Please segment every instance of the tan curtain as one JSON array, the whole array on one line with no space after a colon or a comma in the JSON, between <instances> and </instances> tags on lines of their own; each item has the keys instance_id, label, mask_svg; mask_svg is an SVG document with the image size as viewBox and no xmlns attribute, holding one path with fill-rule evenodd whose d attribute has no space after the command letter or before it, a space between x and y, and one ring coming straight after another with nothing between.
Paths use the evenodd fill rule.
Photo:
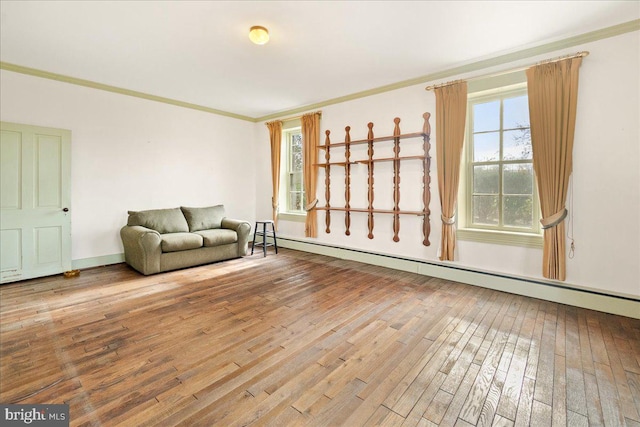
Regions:
<instances>
[{"instance_id":1,"label":"tan curtain","mask_svg":"<svg viewBox=\"0 0 640 427\"><path fill-rule=\"evenodd\" d=\"M303 165L304 171L303 175L304 187L307 203L305 209L307 212L305 226L305 237L317 237L317 211L314 209L318 201L316 197L317 179L317 166L316 166L318 154L317 148L319 139L319 126L320 116L318 112L302 115Z\"/></svg>"},{"instance_id":2,"label":"tan curtain","mask_svg":"<svg viewBox=\"0 0 640 427\"><path fill-rule=\"evenodd\" d=\"M442 214L442 231L440 260L446 260L453 261L456 242L455 226L456 216L456 209L461 158L464 140L467 105L467 81L460 81L446 86L435 88L436 102L436 128L437 138L436 142L437 158L438 185Z\"/></svg>"},{"instance_id":3,"label":"tan curtain","mask_svg":"<svg viewBox=\"0 0 640 427\"><path fill-rule=\"evenodd\" d=\"M527 69L527 77L533 160L533 166L535 170L543 220L541 220L544 231L543 266L543 276L551 279L566 280L566 263L565 218L567 214L565 206L570 175L572 171L572 160L577 101L578 81L578 72L582 59L578 57L557 62L538 65Z\"/></svg>"},{"instance_id":4,"label":"tan curtain","mask_svg":"<svg viewBox=\"0 0 640 427\"><path fill-rule=\"evenodd\" d=\"M282 135L282 121L274 121L266 123L269 130L270 136L271 159L272 181L272 212L274 224L277 228L278 199L280 180L281 141Z\"/></svg>"}]
</instances>

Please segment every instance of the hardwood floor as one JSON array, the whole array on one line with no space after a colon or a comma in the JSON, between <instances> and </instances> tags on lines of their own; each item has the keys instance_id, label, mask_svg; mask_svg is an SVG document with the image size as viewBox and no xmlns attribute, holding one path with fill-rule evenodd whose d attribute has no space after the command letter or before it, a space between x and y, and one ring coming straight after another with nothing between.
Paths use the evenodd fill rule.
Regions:
<instances>
[{"instance_id":1,"label":"hardwood floor","mask_svg":"<svg viewBox=\"0 0 640 427\"><path fill-rule=\"evenodd\" d=\"M184 426L299 425L328 426L468 426L472 425L519 426L640 426L640 321L398 271L283 249L277 256L272 253L148 277L141 276L123 264L87 270L76 278L53 277L0 286L0 401L4 403L69 403L72 425Z\"/></svg>"}]
</instances>

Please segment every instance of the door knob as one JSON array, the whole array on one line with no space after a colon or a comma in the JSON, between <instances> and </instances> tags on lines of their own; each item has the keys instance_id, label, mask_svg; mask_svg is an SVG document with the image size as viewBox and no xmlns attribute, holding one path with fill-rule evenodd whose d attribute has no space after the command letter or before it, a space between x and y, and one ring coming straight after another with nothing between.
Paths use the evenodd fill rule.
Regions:
<instances>
[{"instance_id":1,"label":"door knob","mask_svg":"<svg viewBox=\"0 0 640 427\"><path fill-rule=\"evenodd\" d=\"M69 210L70 209L66 207L62 209L64 213L65 212L68 212Z\"/></svg>"}]
</instances>

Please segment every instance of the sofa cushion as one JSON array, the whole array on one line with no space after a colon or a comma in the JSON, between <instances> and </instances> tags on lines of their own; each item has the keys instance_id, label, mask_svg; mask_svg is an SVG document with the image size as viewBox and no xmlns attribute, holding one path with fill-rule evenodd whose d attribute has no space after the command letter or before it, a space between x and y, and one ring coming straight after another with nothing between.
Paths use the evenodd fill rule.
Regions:
<instances>
[{"instance_id":1,"label":"sofa cushion","mask_svg":"<svg viewBox=\"0 0 640 427\"><path fill-rule=\"evenodd\" d=\"M215 206L198 208L188 207L180 207L188 224L189 231L194 232L202 230L216 229L221 228L221 222L225 215L224 205L217 205Z\"/></svg>"},{"instance_id":2,"label":"sofa cushion","mask_svg":"<svg viewBox=\"0 0 640 427\"><path fill-rule=\"evenodd\" d=\"M201 248L203 245L203 237L197 234L193 233L179 232L181 233L171 233L160 235L162 252L173 252Z\"/></svg>"},{"instance_id":3,"label":"sofa cushion","mask_svg":"<svg viewBox=\"0 0 640 427\"><path fill-rule=\"evenodd\" d=\"M129 216L127 225L132 226L141 226L158 231L160 234L184 232L189 232L189 227L185 218L180 208L174 208L172 209L163 209L139 211L129 211Z\"/></svg>"},{"instance_id":4,"label":"sofa cushion","mask_svg":"<svg viewBox=\"0 0 640 427\"><path fill-rule=\"evenodd\" d=\"M204 245L206 247L210 247L228 244L236 243L238 239L237 233L235 231L227 229L213 229L209 230L205 230L199 231L195 233L203 237Z\"/></svg>"}]
</instances>

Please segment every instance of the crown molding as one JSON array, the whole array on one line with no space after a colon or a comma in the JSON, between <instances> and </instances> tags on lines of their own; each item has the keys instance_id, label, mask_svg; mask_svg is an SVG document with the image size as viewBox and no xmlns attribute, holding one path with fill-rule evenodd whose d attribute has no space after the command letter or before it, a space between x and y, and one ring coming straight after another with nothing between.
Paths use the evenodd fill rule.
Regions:
<instances>
[{"instance_id":1,"label":"crown molding","mask_svg":"<svg viewBox=\"0 0 640 427\"><path fill-rule=\"evenodd\" d=\"M251 117L190 103L169 98L154 95L118 87L87 80L64 75L0 61L0 69L62 82L81 86L139 98L195 110L252 122L256 120Z\"/></svg>"},{"instance_id":2,"label":"crown molding","mask_svg":"<svg viewBox=\"0 0 640 427\"><path fill-rule=\"evenodd\" d=\"M551 52L628 33L640 30L640 19L624 23L541 45L528 48L459 66L438 72L363 91L331 99L303 107L267 115L256 119L256 121L266 121L292 114L296 114L307 110L316 109L327 106L374 95L407 87L439 80L458 75L481 70L492 67L497 66Z\"/></svg>"},{"instance_id":3,"label":"crown molding","mask_svg":"<svg viewBox=\"0 0 640 427\"><path fill-rule=\"evenodd\" d=\"M466 64L438 72L351 94L296 108L278 112L258 117L251 117L208 107L113 86L87 80L4 62L0 62L0 69L106 91L186 108L256 123L266 121L304 112L311 110L412 86L501 65L547 53L640 30L640 18L620 24L537 46L531 47Z\"/></svg>"}]
</instances>

